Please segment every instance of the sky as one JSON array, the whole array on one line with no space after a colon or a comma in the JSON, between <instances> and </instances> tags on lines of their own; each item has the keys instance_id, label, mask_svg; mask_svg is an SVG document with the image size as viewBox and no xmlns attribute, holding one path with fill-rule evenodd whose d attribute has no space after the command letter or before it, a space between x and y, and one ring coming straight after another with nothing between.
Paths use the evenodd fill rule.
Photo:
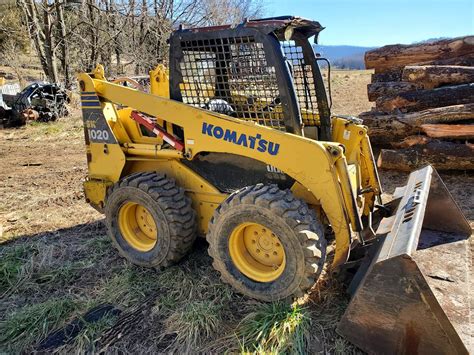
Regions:
<instances>
[{"instance_id":1,"label":"sky","mask_svg":"<svg viewBox=\"0 0 474 355\"><path fill-rule=\"evenodd\" d=\"M325 45L339 45L376 46L399 43L407 44L432 38L445 37L454 37L474 34L474 0L358 0L266 0L266 13L270 16L293 15L307 18L318 21L326 28L320 35L319 43Z\"/></svg>"}]
</instances>

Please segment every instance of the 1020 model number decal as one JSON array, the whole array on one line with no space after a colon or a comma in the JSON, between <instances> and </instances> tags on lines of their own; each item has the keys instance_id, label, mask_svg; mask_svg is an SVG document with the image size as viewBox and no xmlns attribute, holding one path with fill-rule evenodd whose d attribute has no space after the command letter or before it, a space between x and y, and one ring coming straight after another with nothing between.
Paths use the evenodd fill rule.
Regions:
<instances>
[{"instance_id":1,"label":"1020 model number decal","mask_svg":"<svg viewBox=\"0 0 474 355\"><path fill-rule=\"evenodd\" d=\"M109 133L107 130L93 129L88 129L88 133L91 140L98 141L108 141L109 139Z\"/></svg>"}]
</instances>

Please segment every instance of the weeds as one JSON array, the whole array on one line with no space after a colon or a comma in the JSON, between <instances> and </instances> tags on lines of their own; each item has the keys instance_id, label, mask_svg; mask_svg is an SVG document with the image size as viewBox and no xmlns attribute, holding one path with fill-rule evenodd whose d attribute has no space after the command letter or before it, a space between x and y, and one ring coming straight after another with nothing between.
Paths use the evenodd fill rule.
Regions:
<instances>
[{"instance_id":1,"label":"weeds","mask_svg":"<svg viewBox=\"0 0 474 355\"><path fill-rule=\"evenodd\" d=\"M46 336L50 331L66 321L70 316L77 306L76 302L66 298L59 298L57 299L52 299L42 303L24 307L7 315L6 319L0 322L0 328L3 330L0 333L0 344L14 351L23 351L30 346Z\"/></svg>"},{"instance_id":2,"label":"weeds","mask_svg":"<svg viewBox=\"0 0 474 355\"><path fill-rule=\"evenodd\" d=\"M236 334L241 346L241 351L245 353L251 352L264 353L289 353L302 354L307 353L310 336L311 319L306 309L296 305L291 306L285 303L276 303L262 304L254 311L245 316L237 328Z\"/></svg>"},{"instance_id":3,"label":"weeds","mask_svg":"<svg viewBox=\"0 0 474 355\"><path fill-rule=\"evenodd\" d=\"M176 337L171 346L173 352L181 353L185 352L189 352L196 349L200 344L202 340L207 339L216 333L222 318L222 306L211 301L201 300L197 301L192 301L179 310L177 310L166 320L165 324L168 333L175 333Z\"/></svg>"},{"instance_id":4,"label":"weeds","mask_svg":"<svg viewBox=\"0 0 474 355\"><path fill-rule=\"evenodd\" d=\"M28 290L30 294L36 292L45 292L71 283L76 277L78 272L82 271L87 268L87 261L74 262L63 261L57 254L59 248L52 246L47 246L40 249L36 244L23 244L12 248L5 248L3 253L0 253L1 258L0 261L0 296L5 296L16 291Z\"/></svg>"},{"instance_id":5,"label":"weeds","mask_svg":"<svg viewBox=\"0 0 474 355\"><path fill-rule=\"evenodd\" d=\"M18 286L23 280L27 278L31 271L32 266L30 257L37 254L38 250L31 245L22 244L11 248L2 248L0 255L0 296L4 295L14 288Z\"/></svg>"},{"instance_id":6,"label":"weeds","mask_svg":"<svg viewBox=\"0 0 474 355\"><path fill-rule=\"evenodd\" d=\"M118 270L106 283L100 291L100 296L103 300L122 305L129 306L148 295L159 289L160 285L157 273L154 269L146 269L127 264L123 268Z\"/></svg>"},{"instance_id":7,"label":"weeds","mask_svg":"<svg viewBox=\"0 0 474 355\"><path fill-rule=\"evenodd\" d=\"M86 322L83 328L79 334L75 339L73 346L76 352L94 352L95 348L94 347L95 342L102 332L109 328L115 323L117 316L109 314L97 321L92 323Z\"/></svg>"}]
</instances>

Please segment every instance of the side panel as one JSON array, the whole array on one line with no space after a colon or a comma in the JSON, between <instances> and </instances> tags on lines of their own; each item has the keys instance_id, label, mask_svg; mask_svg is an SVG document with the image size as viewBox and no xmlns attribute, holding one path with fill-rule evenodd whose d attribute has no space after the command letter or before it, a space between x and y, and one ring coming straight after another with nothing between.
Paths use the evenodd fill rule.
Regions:
<instances>
[{"instance_id":1,"label":"side panel","mask_svg":"<svg viewBox=\"0 0 474 355\"><path fill-rule=\"evenodd\" d=\"M87 154L87 159L89 176L96 179L102 179L112 181L117 181L125 163L125 156L117 142L116 138L104 115L104 107L106 104L100 102L98 97L95 91L88 91L82 90L81 97L82 112L84 124L84 131Z\"/></svg>"},{"instance_id":2,"label":"side panel","mask_svg":"<svg viewBox=\"0 0 474 355\"><path fill-rule=\"evenodd\" d=\"M271 166L254 159L237 155L222 153L210 153L206 154L198 155L192 160L182 160L182 163L207 180L222 192L229 193L246 186L254 185L259 183L268 184L276 184L282 189L289 189L293 185L295 180L286 174Z\"/></svg>"}]
</instances>

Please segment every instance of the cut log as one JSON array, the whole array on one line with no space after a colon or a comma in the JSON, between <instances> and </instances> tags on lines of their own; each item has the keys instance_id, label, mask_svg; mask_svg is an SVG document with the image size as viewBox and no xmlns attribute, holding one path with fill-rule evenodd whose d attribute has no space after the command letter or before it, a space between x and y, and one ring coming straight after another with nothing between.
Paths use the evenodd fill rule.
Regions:
<instances>
[{"instance_id":1,"label":"cut log","mask_svg":"<svg viewBox=\"0 0 474 355\"><path fill-rule=\"evenodd\" d=\"M461 66L474 66L474 54L473 56L472 53L464 56L455 57L447 59L437 60L421 63L413 63L413 65L440 65Z\"/></svg>"},{"instance_id":2,"label":"cut log","mask_svg":"<svg viewBox=\"0 0 474 355\"><path fill-rule=\"evenodd\" d=\"M433 140L429 137L422 135L416 135L412 136L409 136L404 139L400 142L397 142L391 143L391 147L399 149L404 148L408 148L413 146L426 144L432 141Z\"/></svg>"},{"instance_id":3,"label":"cut log","mask_svg":"<svg viewBox=\"0 0 474 355\"><path fill-rule=\"evenodd\" d=\"M408 82L396 81L394 82L377 82L368 84L368 98L370 102L376 101L377 98L384 96L394 96L400 93L411 91L424 88L420 84L413 82Z\"/></svg>"},{"instance_id":4,"label":"cut log","mask_svg":"<svg viewBox=\"0 0 474 355\"><path fill-rule=\"evenodd\" d=\"M385 169L405 171L411 171L431 163L437 170L474 170L474 147L464 144L439 141L434 141L427 144L414 146L404 149L398 150L386 149L382 149L378 158L377 164L379 168Z\"/></svg>"},{"instance_id":5,"label":"cut log","mask_svg":"<svg viewBox=\"0 0 474 355\"><path fill-rule=\"evenodd\" d=\"M371 141L376 144L387 144L392 143L411 135L415 135L421 132L421 125L425 124L446 123L474 120L474 103L471 104L457 105L430 109L418 112L406 114L383 114L375 112L366 112L359 115L365 125L369 127L369 133Z\"/></svg>"},{"instance_id":6,"label":"cut log","mask_svg":"<svg viewBox=\"0 0 474 355\"><path fill-rule=\"evenodd\" d=\"M460 104L466 104L474 102L474 83L467 84L451 86L447 86L435 89L411 91L403 93L393 96L381 97L376 100L376 106L377 110L385 112L391 112L395 110L399 110L402 112L411 112L423 110L431 108L441 107Z\"/></svg>"},{"instance_id":7,"label":"cut log","mask_svg":"<svg viewBox=\"0 0 474 355\"><path fill-rule=\"evenodd\" d=\"M417 63L427 63L439 60L446 60L459 57L474 57L474 36L468 36L451 39L447 39L430 43L424 43L413 45L402 45L398 44L385 46L365 53L365 63L367 69L375 69L379 73L398 67L399 68Z\"/></svg>"},{"instance_id":8,"label":"cut log","mask_svg":"<svg viewBox=\"0 0 474 355\"><path fill-rule=\"evenodd\" d=\"M468 124L464 125L460 124L453 125L447 124L424 124L420 126L424 133L430 137L437 138L467 139L474 139L474 124Z\"/></svg>"},{"instance_id":9,"label":"cut log","mask_svg":"<svg viewBox=\"0 0 474 355\"><path fill-rule=\"evenodd\" d=\"M390 82L401 81L402 75L402 68L397 68L390 70L380 73L375 73L371 75L371 81L372 83L379 82Z\"/></svg>"},{"instance_id":10,"label":"cut log","mask_svg":"<svg viewBox=\"0 0 474 355\"><path fill-rule=\"evenodd\" d=\"M403 70L402 79L406 82L417 83L422 85L426 89L430 89L450 84L451 85L470 83L474 82L474 67L460 66L439 66L428 65L424 66L406 66Z\"/></svg>"}]
</instances>

